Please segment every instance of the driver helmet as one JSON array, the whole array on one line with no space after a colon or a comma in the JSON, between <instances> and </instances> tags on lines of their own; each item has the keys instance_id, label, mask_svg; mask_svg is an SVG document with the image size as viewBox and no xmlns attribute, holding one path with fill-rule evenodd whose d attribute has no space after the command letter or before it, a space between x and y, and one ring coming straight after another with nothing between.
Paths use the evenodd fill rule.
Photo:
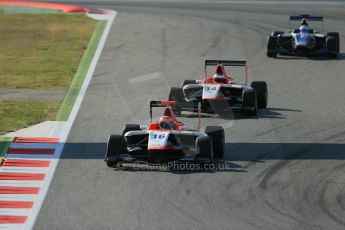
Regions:
<instances>
[{"instance_id":1,"label":"driver helmet","mask_svg":"<svg viewBox=\"0 0 345 230\"><path fill-rule=\"evenodd\" d=\"M216 74L223 74L223 66L221 65L217 65L216 70Z\"/></svg>"},{"instance_id":2,"label":"driver helmet","mask_svg":"<svg viewBox=\"0 0 345 230\"><path fill-rule=\"evenodd\" d=\"M307 21L304 17L301 22L301 26L308 26L308 25Z\"/></svg>"},{"instance_id":3,"label":"driver helmet","mask_svg":"<svg viewBox=\"0 0 345 230\"><path fill-rule=\"evenodd\" d=\"M164 116L160 118L159 123L161 129L166 129L170 130L174 129L174 123L173 119L169 116Z\"/></svg>"}]
</instances>

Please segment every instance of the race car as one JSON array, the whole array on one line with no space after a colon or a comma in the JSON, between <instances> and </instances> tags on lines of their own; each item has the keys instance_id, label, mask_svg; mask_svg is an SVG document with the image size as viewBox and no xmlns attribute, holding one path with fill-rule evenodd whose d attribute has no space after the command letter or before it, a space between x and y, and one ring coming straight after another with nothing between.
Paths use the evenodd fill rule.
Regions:
<instances>
[{"instance_id":1,"label":"race car","mask_svg":"<svg viewBox=\"0 0 345 230\"><path fill-rule=\"evenodd\" d=\"M253 81L248 87L248 74L246 61L232 60L205 60L205 76L203 80L185 80L181 88L179 87L171 87L169 94L169 100L174 100L181 104L186 103L192 104L193 111L197 110L197 105L201 102L201 111L205 113L221 113L225 111L240 111L246 115L255 116L258 108L266 108L268 95L267 85L265 81ZM226 66L230 66L227 68L244 67L244 83L238 83L234 80L234 76L228 75L225 69ZM207 76L207 66L216 66L214 74L211 76ZM191 111L188 107L181 107L175 109L176 114L181 114L182 110Z\"/></svg>"},{"instance_id":2,"label":"race car","mask_svg":"<svg viewBox=\"0 0 345 230\"><path fill-rule=\"evenodd\" d=\"M224 154L224 129L220 126L207 126L204 133L200 131L200 115L199 118L198 130L190 129L181 122L176 119L173 108L178 106L175 101L150 101L150 113L151 123L147 126L135 124L127 124L123 130L122 134L110 135L107 146L105 161L108 167L117 167L126 163L131 164L147 164L174 163L178 164L183 163L187 164L192 163L197 163L201 165L208 164L212 164L214 158L222 158ZM156 121L152 121L152 107L164 107L163 115Z\"/></svg>"},{"instance_id":3,"label":"race car","mask_svg":"<svg viewBox=\"0 0 345 230\"><path fill-rule=\"evenodd\" d=\"M290 16L289 23L289 29L285 32L279 31L275 31L271 33L268 39L267 48L267 57L277 57L277 55L304 56L321 55L325 55L331 58L337 58L340 49L339 40L339 33L335 32L329 32L325 34L323 32L323 17L319 16L302 15L298 16ZM315 30L308 25L308 21L318 22L322 22L322 27L321 31ZM301 21L299 29L291 29L291 21Z\"/></svg>"}]
</instances>

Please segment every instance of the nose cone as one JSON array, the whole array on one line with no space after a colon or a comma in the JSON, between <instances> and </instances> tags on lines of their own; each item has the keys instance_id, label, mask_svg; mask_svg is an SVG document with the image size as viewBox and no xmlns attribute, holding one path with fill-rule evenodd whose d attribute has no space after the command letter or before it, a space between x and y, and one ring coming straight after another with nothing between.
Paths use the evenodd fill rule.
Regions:
<instances>
[{"instance_id":1,"label":"nose cone","mask_svg":"<svg viewBox=\"0 0 345 230\"><path fill-rule=\"evenodd\" d=\"M309 39L309 36L304 34L297 34L295 38L295 46L298 47L307 47Z\"/></svg>"}]
</instances>

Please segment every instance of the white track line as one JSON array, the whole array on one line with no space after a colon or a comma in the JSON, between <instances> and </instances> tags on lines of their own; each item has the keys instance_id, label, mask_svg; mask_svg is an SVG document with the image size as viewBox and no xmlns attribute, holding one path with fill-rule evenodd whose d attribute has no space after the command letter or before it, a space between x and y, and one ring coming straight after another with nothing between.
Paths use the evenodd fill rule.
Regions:
<instances>
[{"instance_id":1,"label":"white track line","mask_svg":"<svg viewBox=\"0 0 345 230\"><path fill-rule=\"evenodd\" d=\"M30 201L34 202L37 199L38 195L36 194L0 194L0 201ZM0 228L0 230L2 226L1 224Z\"/></svg>"},{"instance_id":2,"label":"white track line","mask_svg":"<svg viewBox=\"0 0 345 230\"><path fill-rule=\"evenodd\" d=\"M23 216L29 216L31 212L31 208L24 208L26 209L20 208L0 208L0 215L6 215ZM0 228L2 227L0 224Z\"/></svg>"},{"instance_id":3,"label":"white track line","mask_svg":"<svg viewBox=\"0 0 345 230\"><path fill-rule=\"evenodd\" d=\"M54 159L60 156L57 155L57 151L55 151L55 154L8 154L6 158L7 159L13 159L20 160L18 159L27 160L47 160Z\"/></svg>"},{"instance_id":4,"label":"white track line","mask_svg":"<svg viewBox=\"0 0 345 230\"><path fill-rule=\"evenodd\" d=\"M5 166L0 168L0 172L11 173L43 173L45 174L48 170L48 168L40 167L17 167L9 166Z\"/></svg>"},{"instance_id":5,"label":"white track line","mask_svg":"<svg viewBox=\"0 0 345 230\"><path fill-rule=\"evenodd\" d=\"M58 135L61 143L65 143L74 121L76 117L90 82L94 72L107 38L114 20L116 16L116 12L112 10L112 14L109 15L107 24L91 63L84 81L76 100L67 122L63 125L61 130ZM64 146L59 145L56 149L54 157L56 158L51 161L50 166L46 174L46 177L41 187L40 194L37 199L32 209L32 212L27 221L24 227L26 229L32 229L39 212L49 188L52 179ZM52 134L57 135L53 131ZM57 137L55 136L48 136L51 137ZM58 130L54 130L57 132Z\"/></svg>"},{"instance_id":6,"label":"white track line","mask_svg":"<svg viewBox=\"0 0 345 230\"><path fill-rule=\"evenodd\" d=\"M39 149L56 149L59 144L58 143L54 144L44 143L12 143L10 146L10 148L17 148L22 149L20 148Z\"/></svg>"},{"instance_id":7,"label":"white track line","mask_svg":"<svg viewBox=\"0 0 345 230\"><path fill-rule=\"evenodd\" d=\"M1 224L1 230L15 230L22 229L24 225L25 224Z\"/></svg>"},{"instance_id":8,"label":"white track line","mask_svg":"<svg viewBox=\"0 0 345 230\"><path fill-rule=\"evenodd\" d=\"M42 183L42 181L22 181L6 180L1 180L0 182L0 186L18 187L40 187Z\"/></svg>"}]
</instances>

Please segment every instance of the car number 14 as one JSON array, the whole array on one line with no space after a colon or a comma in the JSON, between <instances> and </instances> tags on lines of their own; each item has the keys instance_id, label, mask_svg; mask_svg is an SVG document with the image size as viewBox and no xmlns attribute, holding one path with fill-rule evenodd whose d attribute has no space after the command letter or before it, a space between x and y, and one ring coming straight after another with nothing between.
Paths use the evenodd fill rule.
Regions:
<instances>
[{"instance_id":1,"label":"car number 14","mask_svg":"<svg viewBox=\"0 0 345 230\"><path fill-rule=\"evenodd\" d=\"M219 92L220 86L218 85L204 85L203 90L203 98L212 98L217 97Z\"/></svg>"}]
</instances>

